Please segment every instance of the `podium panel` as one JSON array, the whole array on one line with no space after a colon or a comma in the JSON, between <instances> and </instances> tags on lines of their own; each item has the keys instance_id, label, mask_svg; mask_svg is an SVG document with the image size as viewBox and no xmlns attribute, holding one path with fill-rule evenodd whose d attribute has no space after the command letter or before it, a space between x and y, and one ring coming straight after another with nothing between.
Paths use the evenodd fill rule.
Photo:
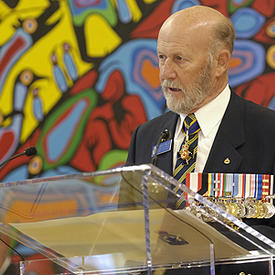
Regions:
<instances>
[{"instance_id":1,"label":"podium panel","mask_svg":"<svg viewBox=\"0 0 275 275\"><path fill-rule=\"evenodd\" d=\"M270 274L273 274L273 262L275 243L266 235L249 226L203 196L191 190L186 186L181 186L171 177L152 165L138 165L102 171L28 180L2 184L0 190L1 201L0 216L0 231L7 236L37 251L47 258L42 260L22 261L20 272L26 274L29 266L45 261L53 262L60 267L56 274L127 274L134 273L151 274L159 270L167 270L177 268L190 269L204 266L209 269L209 274L214 274L216 265L223 265L265 261L269 266ZM184 203L181 209L174 209L175 202L182 198ZM176 186L181 192L174 192Z\"/></svg>"}]
</instances>

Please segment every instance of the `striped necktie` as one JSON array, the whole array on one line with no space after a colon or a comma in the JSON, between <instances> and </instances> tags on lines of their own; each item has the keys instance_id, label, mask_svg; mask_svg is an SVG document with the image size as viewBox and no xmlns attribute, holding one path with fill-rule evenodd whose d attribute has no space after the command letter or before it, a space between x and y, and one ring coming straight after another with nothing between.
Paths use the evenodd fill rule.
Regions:
<instances>
[{"instance_id":1,"label":"striped necktie","mask_svg":"<svg viewBox=\"0 0 275 275\"><path fill-rule=\"evenodd\" d=\"M182 131L184 135L184 139L177 154L177 160L175 168L173 175L176 180L181 184L185 184L186 178L186 174L194 171L195 169L198 141L198 133L200 129L199 125L195 116L192 112L185 119L183 125ZM181 208L181 204L183 203L184 199L180 198L176 203L176 209ZM177 186L174 190L176 192L181 193L181 192Z\"/></svg>"}]
</instances>

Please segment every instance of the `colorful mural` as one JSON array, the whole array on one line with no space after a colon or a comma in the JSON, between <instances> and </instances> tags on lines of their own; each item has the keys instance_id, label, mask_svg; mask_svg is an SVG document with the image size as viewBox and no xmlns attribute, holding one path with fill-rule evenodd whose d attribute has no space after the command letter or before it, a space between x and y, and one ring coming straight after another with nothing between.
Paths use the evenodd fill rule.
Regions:
<instances>
[{"instance_id":1,"label":"colorful mural","mask_svg":"<svg viewBox=\"0 0 275 275\"><path fill-rule=\"evenodd\" d=\"M118 1L104 0L98 1L33 1L1 1L0 76L0 145L0 162L12 155L21 152L30 145L36 146L39 154L32 159L24 158L13 160L0 171L0 181L13 181L19 179L70 173L78 171L92 171L110 168L124 163L132 132L137 125L162 113L165 109L165 103L162 95L158 78L158 66L156 52L156 39L159 28L165 18L171 13L190 6L199 4L211 6L230 17L236 29L237 38L231 64L230 83L237 93L269 108L275 109L274 89L271 88L274 75L274 38L275 34L274 1L197 1L193 0L137 1L124 0Z\"/></svg>"},{"instance_id":2,"label":"colorful mural","mask_svg":"<svg viewBox=\"0 0 275 275\"><path fill-rule=\"evenodd\" d=\"M164 112L166 108L158 77L158 64L156 52L156 40L158 31L163 21L173 12L195 5L206 5L214 8L231 18L237 33L229 78L231 87L240 95L257 103L275 110L275 89L273 83L275 76L275 0L121 0L58 0L1 0L0 6L0 164L12 155L23 152L28 146L36 146L38 154L32 158L24 157L15 159L0 169L0 181L4 182L37 177L45 177L76 172L101 170L119 166L125 162L132 133L138 125Z\"/></svg>"}]
</instances>

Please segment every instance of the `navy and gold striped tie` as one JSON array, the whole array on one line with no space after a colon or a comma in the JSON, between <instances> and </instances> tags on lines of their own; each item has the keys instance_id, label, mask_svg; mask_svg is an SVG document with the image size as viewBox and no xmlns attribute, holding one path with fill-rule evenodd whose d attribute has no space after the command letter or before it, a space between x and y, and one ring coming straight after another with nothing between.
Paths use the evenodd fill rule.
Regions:
<instances>
[{"instance_id":1,"label":"navy and gold striped tie","mask_svg":"<svg viewBox=\"0 0 275 275\"><path fill-rule=\"evenodd\" d=\"M194 171L195 169L198 141L198 135L200 128L195 115L192 113L185 117L183 125L182 131L184 135L184 139L177 154L177 160L175 168L173 175L176 180L181 184L185 184L186 178L186 174ZM184 200L185 199L181 198L176 202L176 209L181 208ZM173 190L176 192L181 193L181 189L180 191L177 187Z\"/></svg>"}]
</instances>

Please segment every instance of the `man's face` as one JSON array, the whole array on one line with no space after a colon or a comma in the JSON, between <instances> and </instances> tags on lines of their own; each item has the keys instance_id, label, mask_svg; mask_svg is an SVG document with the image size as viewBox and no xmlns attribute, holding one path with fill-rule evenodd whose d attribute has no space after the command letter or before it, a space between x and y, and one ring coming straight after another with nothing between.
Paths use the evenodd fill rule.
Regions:
<instances>
[{"instance_id":1,"label":"man's face","mask_svg":"<svg viewBox=\"0 0 275 275\"><path fill-rule=\"evenodd\" d=\"M208 48L200 38L200 34L204 39L203 34L196 33L185 33L182 29L178 30L177 28L169 29L165 28L161 30L158 39L158 53L160 73L160 79L165 98L166 98L168 108L177 113L190 113L195 111L202 106L207 97L212 93L212 61L209 54Z\"/></svg>"}]
</instances>

